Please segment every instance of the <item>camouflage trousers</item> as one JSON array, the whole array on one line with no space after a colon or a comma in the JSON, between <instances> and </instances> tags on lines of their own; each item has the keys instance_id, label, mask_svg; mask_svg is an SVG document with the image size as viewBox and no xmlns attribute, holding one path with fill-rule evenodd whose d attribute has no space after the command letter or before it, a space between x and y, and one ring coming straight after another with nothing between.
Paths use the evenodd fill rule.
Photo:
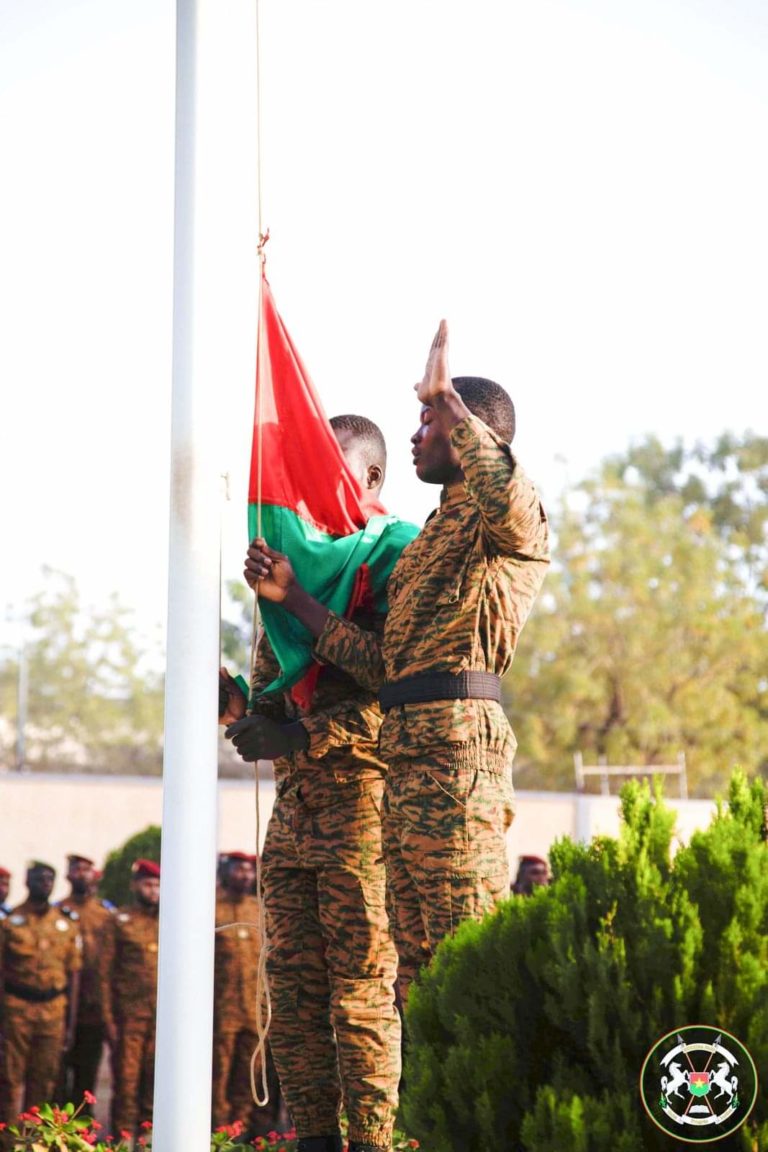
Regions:
<instances>
[{"instance_id":1,"label":"camouflage trousers","mask_svg":"<svg viewBox=\"0 0 768 1152\"><path fill-rule=\"evenodd\" d=\"M338 1133L341 1106L347 1110L350 1139L388 1149L391 1144L400 1074L400 1018L395 1003L396 955L385 910L385 875L382 855L380 809L384 780L363 781L352 776L344 781L294 778L281 781L262 856L268 945L267 968L272 1007L270 1042L284 1096L299 1137Z\"/></svg>"},{"instance_id":2,"label":"camouflage trousers","mask_svg":"<svg viewBox=\"0 0 768 1152\"><path fill-rule=\"evenodd\" d=\"M116 1137L125 1130L135 1135L139 1122L152 1119L153 1106L155 1044L155 1015L148 1017L127 1017L117 1021L118 1039L112 1058L113 1071L112 1131Z\"/></svg>"},{"instance_id":3,"label":"camouflage trousers","mask_svg":"<svg viewBox=\"0 0 768 1152\"><path fill-rule=\"evenodd\" d=\"M382 810L383 839L387 872L387 903L399 959L398 984L401 1002L406 1004L408 988L421 967L428 963L440 941L467 919L479 920L509 893L510 883L506 836L514 815L511 764L484 765L473 748L447 746L445 754L390 762Z\"/></svg>"},{"instance_id":4,"label":"camouflage trousers","mask_svg":"<svg viewBox=\"0 0 768 1152\"><path fill-rule=\"evenodd\" d=\"M280 1105L280 1092L273 1060L267 1048L266 1076L269 1098L267 1105L259 1106L254 1102L251 1087L251 1060L258 1043L258 1035L254 1028L234 1025L214 1027L212 1082L212 1129L240 1120L255 1135L265 1135L276 1128ZM263 1057L254 1063L254 1077L258 1091L261 1096Z\"/></svg>"},{"instance_id":5,"label":"camouflage trousers","mask_svg":"<svg viewBox=\"0 0 768 1152\"><path fill-rule=\"evenodd\" d=\"M0 1049L0 1122L15 1123L19 1110L51 1102L64 1047L66 1002L64 997L45 1003L27 1002L7 994L5 1000L5 1009L2 1045Z\"/></svg>"}]
</instances>

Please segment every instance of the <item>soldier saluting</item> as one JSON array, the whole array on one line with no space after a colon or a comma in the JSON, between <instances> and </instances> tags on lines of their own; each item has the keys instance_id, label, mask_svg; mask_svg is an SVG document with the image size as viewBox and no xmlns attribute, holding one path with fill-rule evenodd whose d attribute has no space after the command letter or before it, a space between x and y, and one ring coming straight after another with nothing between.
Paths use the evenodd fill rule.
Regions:
<instances>
[{"instance_id":1,"label":"soldier saluting","mask_svg":"<svg viewBox=\"0 0 768 1152\"><path fill-rule=\"evenodd\" d=\"M63 1050L72 1043L77 1013L82 942L76 925L49 902L56 874L54 867L39 861L33 861L26 872L27 900L15 907L0 923L0 969L3 974L0 1019L5 1041L0 1059L0 1099L5 1123L14 1123L19 1110L42 1104L52 1098Z\"/></svg>"},{"instance_id":2,"label":"soldier saluting","mask_svg":"<svg viewBox=\"0 0 768 1152\"><path fill-rule=\"evenodd\" d=\"M440 506L396 563L387 585L388 612L382 639L328 610L298 585L289 558L256 539L249 549L244 577L264 597L295 615L315 637L314 655L354 676L360 684L377 690L384 715L378 751L388 767L382 809L383 842L387 874L387 893L399 959L398 979L403 1000L421 965L428 963L438 943L465 919L479 919L510 891L505 836L513 815L512 763L517 744L501 703L501 679L510 668L521 631L541 587L549 562L548 524L538 493L512 452L516 413L510 397L496 382L482 377L450 377L448 365L448 328L442 320L431 348L423 378L415 387L421 406L419 427L411 438L414 467L420 481L442 485Z\"/></svg>"}]
</instances>

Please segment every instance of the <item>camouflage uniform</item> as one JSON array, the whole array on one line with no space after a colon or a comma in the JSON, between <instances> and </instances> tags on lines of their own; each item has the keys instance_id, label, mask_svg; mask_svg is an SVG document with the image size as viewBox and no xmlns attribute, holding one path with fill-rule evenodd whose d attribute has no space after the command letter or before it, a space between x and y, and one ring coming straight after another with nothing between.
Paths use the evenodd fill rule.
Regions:
<instances>
[{"instance_id":1,"label":"camouflage uniform","mask_svg":"<svg viewBox=\"0 0 768 1152\"><path fill-rule=\"evenodd\" d=\"M549 553L547 521L535 489L507 447L482 421L471 415L453 428L450 439L460 458L465 480L444 489L440 505L415 541L405 548L386 586L389 606L383 642L332 613L314 649L320 658L345 669L370 688L427 672L487 671L503 676L511 665L518 637L547 572ZM379 750L389 769L382 813L389 908L399 955L399 982L402 996L421 965L427 963L439 941L466 918L479 918L510 890L505 836L513 816L512 762L517 743L500 703L484 699L461 699L397 705L385 714Z\"/></svg>"},{"instance_id":2,"label":"camouflage uniform","mask_svg":"<svg viewBox=\"0 0 768 1152\"><path fill-rule=\"evenodd\" d=\"M112 1055L113 1071L112 1131L116 1135L123 1131L135 1132L138 1122L152 1119L154 1074L158 947L158 907L148 908L135 904L118 909L107 922L103 934L99 966L104 1026L117 1031L117 1043Z\"/></svg>"},{"instance_id":3,"label":"camouflage uniform","mask_svg":"<svg viewBox=\"0 0 768 1152\"><path fill-rule=\"evenodd\" d=\"M309 749L275 761L276 799L267 832L263 856L263 883L269 945L267 963L272 1009L270 1041L285 1099L300 1137L337 1133L341 1104L347 1111L350 1139L389 1148L395 1116L400 1069L400 1021L395 1002L396 954L386 918L380 811L385 769L375 750L382 716L373 695L334 668L320 671L310 715L302 715L289 697L259 697L253 710L282 723L300 719L309 736ZM261 640L251 695L274 679L276 667L266 640ZM370 627L373 618L360 616Z\"/></svg>"},{"instance_id":4,"label":"camouflage uniform","mask_svg":"<svg viewBox=\"0 0 768 1152\"><path fill-rule=\"evenodd\" d=\"M57 1091L57 1100L70 1100L77 1104L83 1101L85 1091L94 1093L104 1042L104 1030L98 966L102 934L113 913L97 898L92 896L80 897L71 896L57 905L79 930L83 945L81 974L76 1025L73 1046L64 1058L60 1085Z\"/></svg>"},{"instance_id":5,"label":"camouflage uniform","mask_svg":"<svg viewBox=\"0 0 768 1152\"><path fill-rule=\"evenodd\" d=\"M39 904L25 900L0 922L0 969L3 975L3 1023L4 1045L0 1062L0 1085L1 1119L6 1123L15 1121L19 1103L25 1110L51 1100L64 1046L69 978L81 968L81 941L76 926L54 906L46 906L41 913Z\"/></svg>"},{"instance_id":6,"label":"camouflage uniform","mask_svg":"<svg viewBox=\"0 0 768 1152\"><path fill-rule=\"evenodd\" d=\"M263 1109L254 1103L251 1088L251 1059L258 1043L258 1010L257 995L261 913L259 901L253 896L238 897L222 888L216 901L216 927L215 948L213 1028L213 1094L212 1123L214 1128L240 1120L249 1128L264 1127L265 1132L275 1127L279 1108L279 1090L272 1060L267 1055L267 1077L270 1101ZM254 1064L254 1076L257 1087L261 1090L261 1060Z\"/></svg>"}]
</instances>

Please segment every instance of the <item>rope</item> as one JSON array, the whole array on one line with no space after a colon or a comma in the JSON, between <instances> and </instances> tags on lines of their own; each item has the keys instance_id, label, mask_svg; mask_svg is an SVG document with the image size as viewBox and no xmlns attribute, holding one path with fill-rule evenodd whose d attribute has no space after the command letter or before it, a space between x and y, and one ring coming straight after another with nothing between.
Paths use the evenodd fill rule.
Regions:
<instances>
[{"instance_id":1,"label":"rope","mask_svg":"<svg viewBox=\"0 0 768 1152\"><path fill-rule=\"evenodd\" d=\"M259 952L256 995L256 1019L257 1043L250 1060L250 1083L253 1100L260 1107L270 1102L267 1077L267 1041L272 1014L271 1001L266 969L267 944L266 929L266 917L262 891L259 783L258 759L254 764L256 824L256 894L259 910ZM257 249L260 267L258 313L255 429L257 440L257 469L256 502L257 535L262 535L262 459L263 397L260 385L265 347L262 300L266 260L264 248L269 238L269 230L263 229L262 206L261 119L262 106L261 85L260 0L255 0L256 24L257 137L258 225L259 242ZM254 606L251 640L251 663L249 684L253 684L259 644L260 618L258 591L257 586L254 590ZM256 1065L260 1062L261 1085L256 1084Z\"/></svg>"}]
</instances>

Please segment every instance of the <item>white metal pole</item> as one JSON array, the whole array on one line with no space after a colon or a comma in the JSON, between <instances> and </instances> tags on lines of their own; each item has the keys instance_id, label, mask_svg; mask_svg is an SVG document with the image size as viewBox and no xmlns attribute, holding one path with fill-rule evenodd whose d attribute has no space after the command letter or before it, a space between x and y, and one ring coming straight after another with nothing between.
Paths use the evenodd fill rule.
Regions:
<instances>
[{"instance_id":1,"label":"white metal pole","mask_svg":"<svg viewBox=\"0 0 768 1152\"><path fill-rule=\"evenodd\" d=\"M210 323L204 304L201 231L199 217L200 160L198 142L200 49L199 30L201 0L176 0L176 122L173 351L169 573L158 1000L153 1152L210 1152L210 1134L217 792L219 616L220 480L217 464L215 381L204 350Z\"/></svg>"}]
</instances>

